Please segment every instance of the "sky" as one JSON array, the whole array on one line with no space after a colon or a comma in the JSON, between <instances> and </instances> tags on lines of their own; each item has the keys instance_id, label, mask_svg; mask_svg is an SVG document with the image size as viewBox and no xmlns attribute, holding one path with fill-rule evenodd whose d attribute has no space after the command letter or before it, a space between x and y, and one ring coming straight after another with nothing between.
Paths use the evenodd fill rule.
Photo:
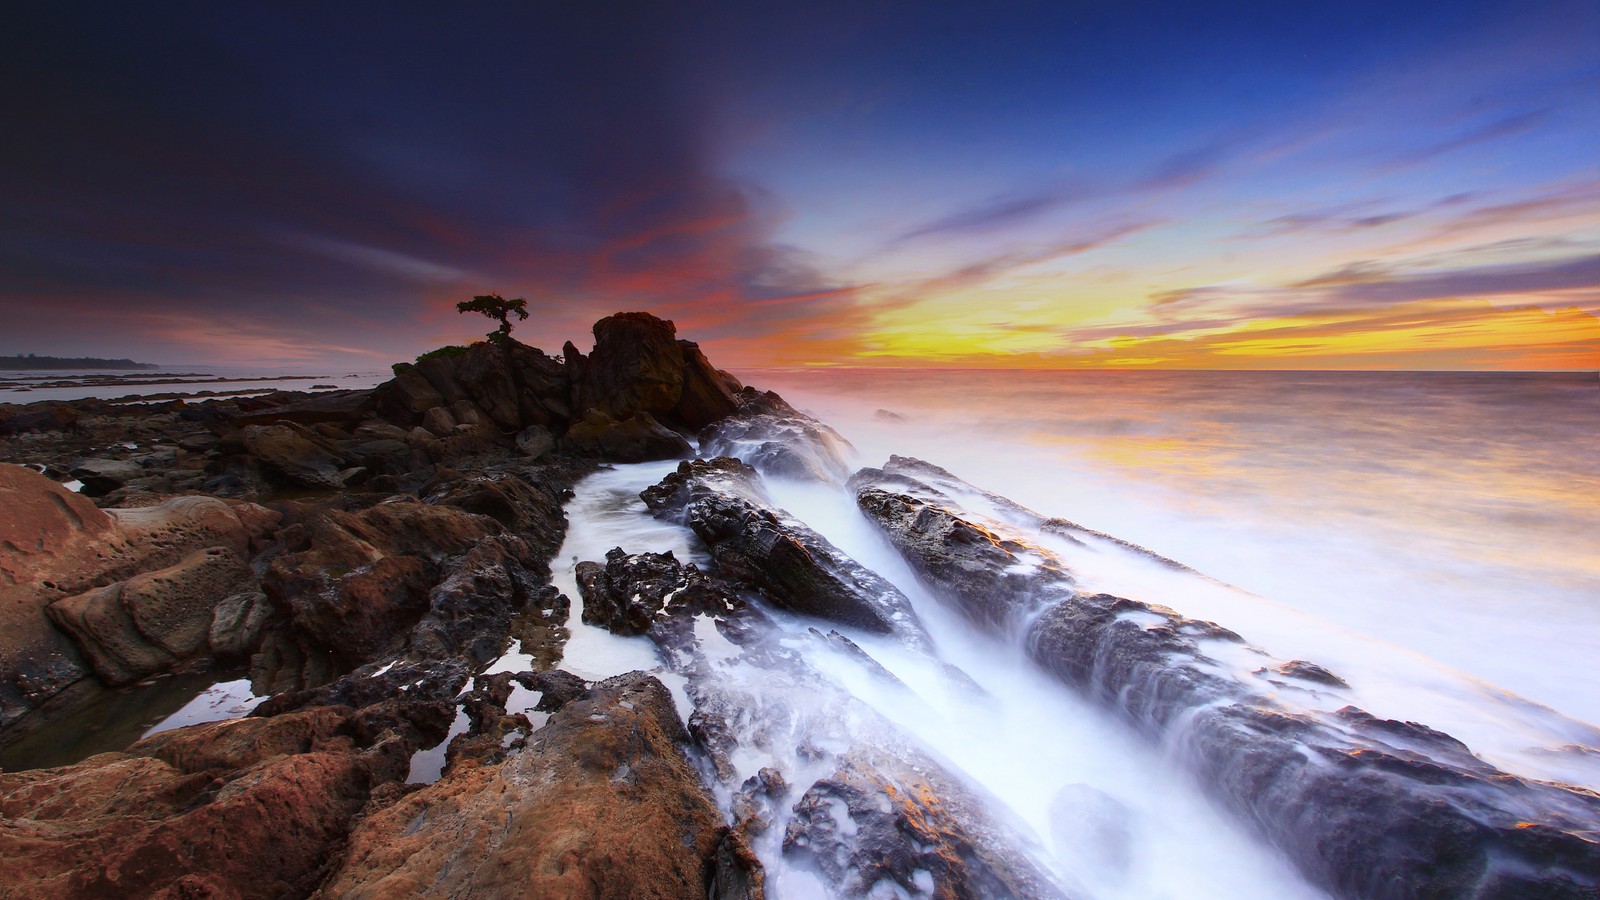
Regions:
<instances>
[{"instance_id":1,"label":"sky","mask_svg":"<svg viewBox=\"0 0 1600 900\"><path fill-rule=\"evenodd\" d=\"M671 319L721 367L812 366L1519 369L1600 369L1600 3L1572 2L1143 3L689 3L35 3L8 13L0 57L0 353L125 356L154 362L379 367L440 345L481 338L490 323L457 316L454 303L488 291L527 299L531 316L514 335L552 352L610 312L640 309Z\"/></svg>"}]
</instances>

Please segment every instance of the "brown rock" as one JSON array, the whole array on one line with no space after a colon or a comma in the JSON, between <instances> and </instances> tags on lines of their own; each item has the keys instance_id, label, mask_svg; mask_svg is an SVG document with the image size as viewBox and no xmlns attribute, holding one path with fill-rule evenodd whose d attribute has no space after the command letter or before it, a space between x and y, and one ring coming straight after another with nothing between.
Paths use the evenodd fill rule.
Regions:
<instances>
[{"instance_id":1,"label":"brown rock","mask_svg":"<svg viewBox=\"0 0 1600 900\"><path fill-rule=\"evenodd\" d=\"M715 853L725 831L715 806L682 752L687 737L667 690L651 676L633 673L608 680L560 710L518 750L497 765L457 764L443 779L367 817L351 835L348 854L317 896L378 898L429 895L541 898L705 898Z\"/></svg>"},{"instance_id":2,"label":"brown rock","mask_svg":"<svg viewBox=\"0 0 1600 900\"><path fill-rule=\"evenodd\" d=\"M507 352L496 340L471 345L466 353L455 360L455 374L465 394L465 399L470 399L501 429L516 430L522 427L519 394Z\"/></svg>"},{"instance_id":3,"label":"brown rock","mask_svg":"<svg viewBox=\"0 0 1600 900\"><path fill-rule=\"evenodd\" d=\"M0 465L0 548L0 732L7 731L41 703L87 677L90 669L71 640L45 617L48 604L175 564L196 550L220 546L244 558L277 523L278 514L250 504L231 505L215 498L182 497L148 508L103 511L51 480L19 466Z\"/></svg>"},{"instance_id":4,"label":"brown rock","mask_svg":"<svg viewBox=\"0 0 1600 900\"><path fill-rule=\"evenodd\" d=\"M250 572L232 549L216 547L194 552L175 565L54 602L45 609L51 621L72 637L102 680L115 687L165 670L207 648L207 636L215 607L222 599L252 584Z\"/></svg>"},{"instance_id":5,"label":"brown rock","mask_svg":"<svg viewBox=\"0 0 1600 900\"><path fill-rule=\"evenodd\" d=\"M374 788L397 780L405 773L408 746L392 738L367 750L338 734L350 710L318 709L273 718L212 723L166 733L136 744L128 753L103 754L71 767L0 774L0 895L37 898L208 897L268 898L308 894Z\"/></svg>"}]
</instances>

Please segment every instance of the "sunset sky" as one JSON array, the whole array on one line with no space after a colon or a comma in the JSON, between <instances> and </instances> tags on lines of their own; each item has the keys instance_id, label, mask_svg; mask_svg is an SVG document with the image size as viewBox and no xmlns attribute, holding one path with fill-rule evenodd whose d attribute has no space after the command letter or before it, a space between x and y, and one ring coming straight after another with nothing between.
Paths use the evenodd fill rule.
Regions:
<instances>
[{"instance_id":1,"label":"sunset sky","mask_svg":"<svg viewBox=\"0 0 1600 900\"><path fill-rule=\"evenodd\" d=\"M486 330L454 313L453 302L488 291L527 298L533 315L515 335L553 352L607 312L642 308L673 319L721 365L1600 369L1600 3L1576 2L1151 3L1066 1L1039 5L898 3L400 4L34 3L10 11L0 35L0 353L124 356L164 363L309 364L374 368Z\"/></svg>"}]
</instances>

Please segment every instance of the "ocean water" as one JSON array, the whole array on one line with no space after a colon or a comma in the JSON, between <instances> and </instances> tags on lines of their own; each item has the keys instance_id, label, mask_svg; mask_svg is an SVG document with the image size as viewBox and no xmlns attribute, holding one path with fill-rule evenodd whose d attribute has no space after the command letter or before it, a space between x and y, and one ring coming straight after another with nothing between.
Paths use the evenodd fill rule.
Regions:
<instances>
[{"instance_id":1,"label":"ocean water","mask_svg":"<svg viewBox=\"0 0 1600 900\"><path fill-rule=\"evenodd\" d=\"M1258 609L1232 610L1248 620L1283 606L1305 615L1287 636L1312 649L1337 642L1317 629L1342 630L1346 650L1368 639L1375 648L1401 648L1592 724L1600 724L1600 474L1600 377L1589 373L1117 372L771 370L740 374L837 426L855 445L864 464L879 464L891 453L918 456L1040 511L1141 544L1261 598ZM1162 601L1190 615L1207 615L1176 596ZM1221 623L1246 630L1249 621Z\"/></svg>"}]
</instances>

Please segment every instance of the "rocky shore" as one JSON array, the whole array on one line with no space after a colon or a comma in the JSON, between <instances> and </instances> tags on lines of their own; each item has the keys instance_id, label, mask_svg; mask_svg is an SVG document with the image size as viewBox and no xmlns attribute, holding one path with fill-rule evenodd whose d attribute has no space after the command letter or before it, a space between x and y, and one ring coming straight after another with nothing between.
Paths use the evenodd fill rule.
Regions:
<instances>
[{"instance_id":1,"label":"rocky shore","mask_svg":"<svg viewBox=\"0 0 1600 900\"><path fill-rule=\"evenodd\" d=\"M598 321L589 353L568 342L559 359L504 337L419 360L376 389L123 405L93 400L0 406L0 761L84 716L183 678L247 681L257 702L249 714L160 731L42 767L0 764L0 897L775 897L774 859L834 896L1075 897L1092 893L1047 861L1030 829L1001 815L951 764L852 699L824 669L843 666L885 691L911 691L862 646L886 640L965 694L984 689L943 660L908 594L773 502L766 479L790 479L849 494L935 595L982 631L1015 638L1044 673L1129 722L1154 745L1177 745L1216 798L1317 885L1339 896L1594 897L1600 883L1600 798L1586 790L1529 781L1494 769L1446 734L1347 707L1326 720L1280 706L1261 686L1336 693L1343 680L1311 661L1263 659L1258 681L1230 679L1212 658L1245 639L1162 606L1080 591L1071 570L1025 531L1077 539L1092 533L974 489L950 473L906 457L853 474L844 438L772 394L739 384L664 320L629 312ZM575 485L610 465L683 460L640 494L640 514L693 534L698 559L625 546L577 563L572 598L553 583ZM588 682L562 667L580 598L583 624L650 641L660 666ZM1133 851L1115 802L1086 788L1059 800L1090 825L1078 835L1114 865Z\"/></svg>"}]
</instances>

